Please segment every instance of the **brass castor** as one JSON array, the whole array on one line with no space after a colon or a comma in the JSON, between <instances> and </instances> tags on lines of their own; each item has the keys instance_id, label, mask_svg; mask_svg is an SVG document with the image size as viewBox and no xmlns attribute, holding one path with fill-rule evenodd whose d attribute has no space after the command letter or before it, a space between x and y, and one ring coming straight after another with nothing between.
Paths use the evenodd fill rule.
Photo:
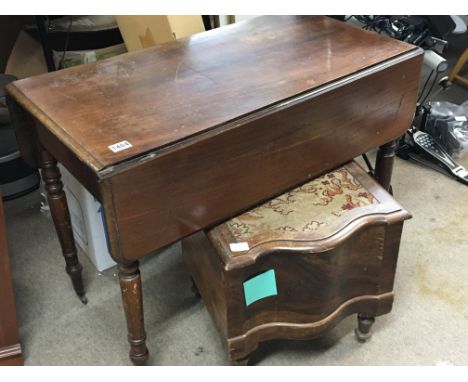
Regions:
<instances>
[{"instance_id":1,"label":"brass castor","mask_svg":"<svg viewBox=\"0 0 468 382\"><path fill-rule=\"evenodd\" d=\"M194 295L196 298L200 298L201 296L201 295L192 277L191 280L191 290Z\"/></svg>"},{"instance_id":2,"label":"brass castor","mask_svg":"<svg viewBox=\"0 0 468 382\"><path fill-rule=\"evenodd\" d=\"M232 365L235 366L249 366L250 358L251 357L247 357L242 359L236 360L232 360Z\"/></svg>"},{"instance_id":3,"label":"brass castor","mask_svg":"<svg viewBox=\"0 0 468 382\"><path fill-rule=\"evenodd\" d=\"M81 302L85 305L88 303L88 299L84 294L80 296L78 296Z\"/></svg>"},{"instance_id":4,"label":"brass castor","mask_svg":"<svg viewBox=\"0 0 468 382\"><path fill-rule=\"evenodd\" d=\"M370 331L371 327L375 321L375 318L372 316L368 316L360 314L358 314L358 326L355 330L355 334L358 341L362 343L363 343L370 339L372 335Z\"/></svg>"}]
</instances>

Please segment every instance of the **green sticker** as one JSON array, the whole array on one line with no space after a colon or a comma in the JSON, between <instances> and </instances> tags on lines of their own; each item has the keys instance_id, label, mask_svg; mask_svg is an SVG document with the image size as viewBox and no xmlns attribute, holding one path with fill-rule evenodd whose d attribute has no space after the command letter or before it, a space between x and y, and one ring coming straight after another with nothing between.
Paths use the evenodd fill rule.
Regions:
<instances>
[{"instance_id":1,"label":"green sticker","mask_svg":"<svg viewBox=\"0 0 468 382\"><path fill-rule=\"evenodd\" d=\"M248 280L243 283L245 298L246 306L248 306L254 302L267 297L277 295L277 291L275 273L273 268L252 278Z\"/></svg>"}]
</instances>

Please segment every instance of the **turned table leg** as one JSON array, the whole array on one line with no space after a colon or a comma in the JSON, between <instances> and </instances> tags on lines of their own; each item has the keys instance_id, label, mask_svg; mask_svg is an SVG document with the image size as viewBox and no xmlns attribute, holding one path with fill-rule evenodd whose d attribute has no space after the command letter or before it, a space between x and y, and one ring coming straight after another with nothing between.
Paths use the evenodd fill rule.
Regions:
<instances>
[{"instance_id":1,"label":"turned table leg","mask_svg":"<svg viewBox=\"0 0 468 382\"><path fill-rule=\"evenodd\" d=\"M201 295L195 282L193 278L191 278L191 290L193 294L196 298L201 298Z\"/></svg>"},{"instance_id":2,"label":"turned table leg","mask_svg":"<svg viewBox=\"0 0 468 382\"><path fill-rule=\"evenodd\" d=\"M126 317L128 332L128 340L130 344L130 360L136 365L145 365L148 358L148 350L145 343L146 339L146 335L144 327L143 306L142 293L141 278L138 266L138 260L130 265L126 264L119 264L119 280L121 289L123 305Z\"/></svg>"},{"instance_id":3,"label":"turned table leg","mask_svg":"<svg viewBox=\"0 0 468 382\"><path fill-rule=\"evenodd\" d=\"M358 326L355 330L355 333L357 338L359 342L366 342L371 336L370 330L372 326L375 321L375 317L361 314L358 314Z\"/></svg>"},{"instance_id":4,"label":"turned table leg","mask_svg":"<svg viewBox=\"0 0 468 382\"><path fill-rule=\"evenodd\" d=\"M391 192L391 180L393 168L395 153L397 145L397 140L391 141L381 146L378 151L376 159L375 174L375 178L382 186L386 190Z\"/></svg>"},{"instance_id":5,"label":"turned table leg","mask_svg":"<svg viewBox=\"0 0 468 382\"><path fill-rule=\"evenodd\" d=\"M41 147L39 152L40 156L40 165L42 178L44 182L51 214L61 247L66 264L66 271L70 277L75 291L81 301L85 304L87 303L82 277L82 267L77 256L77 251L74 240L66 196L63 190L63 184L61 180L61 174L54 157L43 148Z\"/></svg>"}]
</instances>

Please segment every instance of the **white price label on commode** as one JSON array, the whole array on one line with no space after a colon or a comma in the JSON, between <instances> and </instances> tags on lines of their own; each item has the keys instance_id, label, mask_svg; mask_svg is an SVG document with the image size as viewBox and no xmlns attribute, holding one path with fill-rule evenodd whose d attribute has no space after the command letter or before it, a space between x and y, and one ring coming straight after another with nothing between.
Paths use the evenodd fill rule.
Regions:
<instances>
[{"instance_id":1,"label":"white price label on commode","mask_svg":"<svg viewBox=\"0 0 468 382\"><path fill-rule=\"evenodd\" d=\"M460 122L465 122L467 121L467 117L465 116L455 116L454 119L455 117L455 121Z\"/></svg>"},{"instance_id":2,"label":"white price label on commode","mask_svg":"<svg viewBox=\"0 0 468 382\"><path fill-rule=\"evenodd\" d=\"M111 151L115 153L131 148L132 146L129 142L125 140L112 145L108 146Z\"/></svg>"},{"instance_id":3,"label":"white price label on commode","mask_svg":"<svg viewBox=\"0 0 468 382\"><path fill-rule=\"evenodd\" d=\"M231 243L229 244L231 252L237 252L248 251L249 249L249 244L246 242L239 242L237 243Z\"/></svg>"}]
</instances>

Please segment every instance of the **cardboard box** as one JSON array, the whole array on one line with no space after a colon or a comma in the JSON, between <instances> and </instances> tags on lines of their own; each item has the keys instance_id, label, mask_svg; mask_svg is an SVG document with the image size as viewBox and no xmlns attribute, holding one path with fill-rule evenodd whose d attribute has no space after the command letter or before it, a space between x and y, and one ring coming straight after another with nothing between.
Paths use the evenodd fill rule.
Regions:
<instances>
[{"instance_id":1,"label":"cardboard box","mask_svg":"<svg viewBox=\"0 0 468 382\"><path fill-rule=\"evenodd\" d=\"M34 22L34 16L20 16L0 15L0 34L1 38L0 49L0 73L4 73L5 68L9 57L19 34L25 23L29 23Z\"/></svg>"},{"instance_id":2,"label":"cardboard box","mask_svg":"<svg viewBox=\"0 0 468 382\"><path fill-rule=\"evenodd\" d=\"M157 44L189 36L193 34L205 31L201 16L193 15L177 16L161 15L155 16L115 16L118 25L128 51L133 51L145 48Z\"/></svg>"},{"instance_id":3,"label":"cardboard box","mask_svg":"<svg viewBox=\"0 0 468 382\"><path fill-rule=\"evenodd\" d=\"M21 31L16 41L7 63L5 73L13 75L20 79L48 72L42 48L39 42L32 37L25 31ZM63 67L68 67L100 60L127 52L124 43L99 49L76 51L66 51L64 56L63 52L53 51L54 61L57 68L63 57Z\"/></svg>"},{"instance_id":4,"label":"cardboard box","mask_svg":"<svg viewBox=\"0 0 468 382\"><path fill-rule=\"evenodd\" d=\"M105 223L102 206L63 166L59 165L69 208L75 242L89 258L99 272L101 272L116 265L110 255L105 228Z\"/></svg>"},{"instance_id":5,"label":"cardboard box","mask_svg":"<svg viewBox=\"0 0 468 382\"><path fill-rule=\"evenodd\" d=\"M6 66L5 73L13 75L17 78L20 79L48 72L42 48L39 42L37 41L24 31L21 31L19 34L9 58Z\"/></svg>"}]
</instances>

